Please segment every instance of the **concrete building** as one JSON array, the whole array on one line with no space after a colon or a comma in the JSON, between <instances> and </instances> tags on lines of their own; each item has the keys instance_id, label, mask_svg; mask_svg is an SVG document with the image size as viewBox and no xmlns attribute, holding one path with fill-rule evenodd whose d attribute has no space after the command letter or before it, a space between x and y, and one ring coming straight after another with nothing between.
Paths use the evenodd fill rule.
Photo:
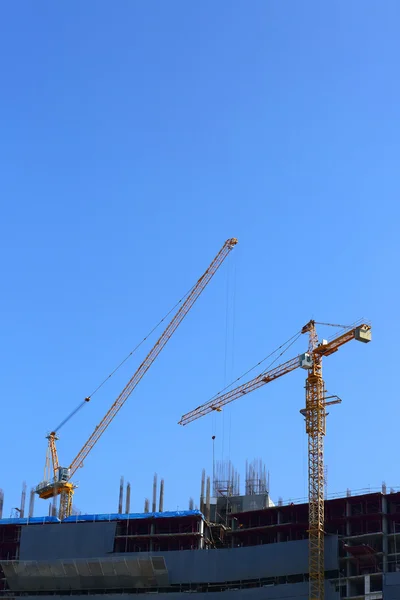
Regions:
<instances>
[{"instance_id":1,"label":"concrete building","mask_svg":"<svg viewBox=\"0 0 400 600\"><path fill-rule=\"evenodd\" d=\"M116 599L127 594L138 600L156 592L159 598L172 600L189 592L196 593L199 599L276 599L295 600L308 598L308 546L307 542L308 504L292 504L266 507L238 512L237 508L248 505L247 500L239 503L236 498L229 510L229 501L221 522L211 523L198 511L103 515L83 515L70 517L61 522L55 517L12 519L0 519L0 597L39 596L45 600L66 595L81 596L89 594ZM385 493L381 492L326 500L325 548L326 600L350 599L355 600L399 600L400 594L400 493Z\"/></svg>"}]
</instances>

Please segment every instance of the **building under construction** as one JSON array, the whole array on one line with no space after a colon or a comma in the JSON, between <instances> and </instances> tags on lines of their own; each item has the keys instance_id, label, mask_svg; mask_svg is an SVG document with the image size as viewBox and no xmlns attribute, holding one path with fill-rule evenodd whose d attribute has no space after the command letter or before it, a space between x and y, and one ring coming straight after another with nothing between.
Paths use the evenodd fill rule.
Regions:
<instances>
[{"instance_id":1,"label":"building under construction","mask_svg":"<svg viewBox=\"0 0 400 600\"><path fill-rule=\"evenodd\" d=\"M188 512L164 512L164 485L161 481L159 506L157 511L157 480L154 481L152 506L147 499L143 514L130 513L130 485L127 489L125 511L122 484L117 513L110 515L80 515L72 507L76 487L73 477L183 320L237 243L237 238L229 238L194 286L177 304L178 310L132 377L72 461L60 464L57 447L58 431L92 399L90 395L49 434L44 477L31 493L29 513L25 518L26 487L23 491L21 506L10 518L0 520L0 594L11 597L24 596L105 595L116 597L124 593L140 597L155 593L171 600L184 593L197 593L199 598L243 598L331 600L345 598L374 600L400 598L400 574L397 570L397 521L400 517L400 499L394 491L324 500L324 439L326 428L327 407L341 402L340 398L328 395L322 376L322 362L352 340L367 343L371 341L371 325L362 321L347 326L309 321L293 336L268 356L273 362L254 378L228 391L224 390L182 417L178 424L184 426L214 411L219 412L229 403L298 369L306 371L306 403L302 410L308 442L308 504L270 500L269 478L261 462L247 465L245 488L241 494L239 475L230 464L214 467L213 482L203 474L198 510L191 499ZM303 352L277 365L277 361L304 333L308 338ZM40 518L34 517L33 504L34 494L50 502L49 516ZM341 331L328 339L318 339L316 325L330 325ZM126 359L93 391L94 395Z\"/></svg>"},{"instance_id":2,"label":"building under construction","mask_svg":"<svg viewBox=\"0 0 400 600\"><path fill-rule=\"evenodd\" d=\"M61 521L56 516L21 516L0 519L0 596L6 598L28 597L95 596L116 598L127 594L139 599L157 593L158 597L172 600L186 593L196 593L199 599L276 599L295 600L308 598L309 589L308 560L308 504L278 500L275 506L269 495L269 477L260 461L246 465L244 493L240 493L239 477L232 465L217 465L214 482L202 476L199 509L189 500L189 511L164 512L164 481L158 491L155 477L152 502L145 500L145 511L140 514L130 514L130 485L126 486L125 502L121 485L117 513L108 515L72 515ZM379 492L352 494L349 490L344 496L325 500L325 600L351 599L356 600L398 600L400 596L400 491L383 487ZM34 512L32 495L28 513Z\"/></svg>"}]
</instances>

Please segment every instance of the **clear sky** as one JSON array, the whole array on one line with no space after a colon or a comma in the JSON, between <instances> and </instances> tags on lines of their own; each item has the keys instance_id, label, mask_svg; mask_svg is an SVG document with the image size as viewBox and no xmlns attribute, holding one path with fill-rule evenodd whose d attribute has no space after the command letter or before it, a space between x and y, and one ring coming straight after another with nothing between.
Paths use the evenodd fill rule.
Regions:
<instances>
[{"instance_id":1,"label":"clear sky","mask_svg":"<svg viewBox=\"0 0 400 600\"><path fill-rule=\"evenodd\" d=\"M329 493L400 483L397 454L398 424L399 191L400 109L400 6L397 0L338 2L262 0L79 1L4 2L1 7L0 32L1 79L0 114L1 374L0 486L5 490L5 517L18 504L23 479L30 488L42 479L47 435L103 379L199 277L227 238L237 236L240 242L79 471L76 506L84 512L116 512L120 475L132 483L132 510L142 511L145 496L151 497L153 472L165 478L165 509L187 508L190 495L198 502L202 467L212 472L212 435L216 435L215 459L231 459L243 475L246 458L262 457L270 471L272 499L307 496L306 437L299 410L304 406L304 371L295 372L237 401L221 415L208 416L184 428L176 424L182 414L206 400L297 332L308 319L347 324L363 317L373 322L373 344L350 343L324 362L327 389L344 400L330 411L326 449ZM61 464L69 464L151 346L145 345L62 431L59 446ZM305 350L307 340L302 338L283 358ZM35 515L47 513L47 506L37 499ZM320 329L321 336L331 336L334 330Z\"/></svg>"}]
</instances>

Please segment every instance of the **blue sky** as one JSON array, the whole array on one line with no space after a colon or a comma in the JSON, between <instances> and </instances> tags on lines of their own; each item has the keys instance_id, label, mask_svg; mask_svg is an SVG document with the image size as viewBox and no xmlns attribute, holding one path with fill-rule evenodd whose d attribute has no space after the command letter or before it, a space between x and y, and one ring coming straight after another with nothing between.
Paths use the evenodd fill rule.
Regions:
<instances>
[{"instance_id":1,"label":"blue sky","mask_svg":"<svg viewBox=\"0 0 400 600\"><path fill-rule=\"evenodd\" d=\"M400 6L397 1L291 2L259 0L108 2L67 2L5 3L2 8L0 44L2 82L0 156L2 291L0 298L1 330L1 390L0 485L5 491L5 517L18 502L23 479L31 487L42 479L47 433L91 391L195 282L228 237L237 236L240 242L75 477L79 484L75 504L84 512L109 512L117 509L119 479L122 474L132 483L132 510L142 511L145 496L150 497L153 473L165 478L165 509L187 508L190 495L198 500L202 467L212 473L212 435L216 435L215 458L231 459L242 474L246 458L262 457L271 473L271 497L296 498L307 495L306 437L299 411L304 405L304 372L295 372L236 402L221 415L209 416L184 428L176 424L182 414L206 400L298 331L308 319L348 324L363 316L373 322L373 343L366 346L352 342L324 362L326 388L344 400L330 411L326 449L329 493L386 484L400 485L396 457L398 426L397 389L397 314L398 310L400 85L398 75ZM68 465L137 367L149 345L143 347L63 430L59 445L60 461ZM306 348L305 338L289 351L287 358ZM35 515L47 513L47 507L36 500Z\"/></svg>"}]
</instances>

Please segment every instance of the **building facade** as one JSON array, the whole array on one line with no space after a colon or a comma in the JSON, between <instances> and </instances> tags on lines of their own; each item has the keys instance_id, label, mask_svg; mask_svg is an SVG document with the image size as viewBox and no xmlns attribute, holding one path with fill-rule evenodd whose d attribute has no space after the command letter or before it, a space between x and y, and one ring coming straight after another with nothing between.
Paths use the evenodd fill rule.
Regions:
<instances>
[{"instance_id":1,"label":"building facade","mask_svg":"<svg viewBox=\"0 0 400 600\"><path fill-rule=\"evenodd\" d=\"M223 518L210 524L199 511L106 515L85 515L70 517L61 522L54 517L0 520L0 597L50 597L94 595L116 599L123 594L139 600L153 593L170 600L191 592L204 599L295 600L308 598L308 504L293 504L260 508L238 512L247 502L223 503L226 508ZM400 600L400 493L372 493L325 501L325 558L326 600Z\"/></svg>"}]
</instances>

